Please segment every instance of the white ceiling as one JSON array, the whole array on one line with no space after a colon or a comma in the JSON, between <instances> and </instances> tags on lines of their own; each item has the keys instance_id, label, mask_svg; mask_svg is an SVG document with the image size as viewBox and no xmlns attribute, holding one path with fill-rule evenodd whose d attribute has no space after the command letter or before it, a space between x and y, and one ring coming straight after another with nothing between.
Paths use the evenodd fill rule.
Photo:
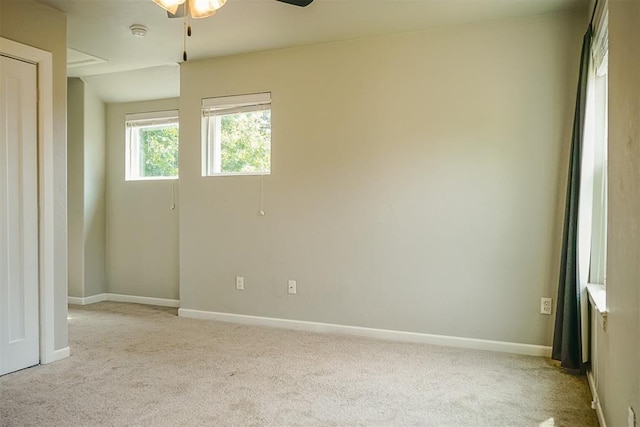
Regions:
<instances>
[{"instance_id":1,"label":"white ceiling","mask_svg":"<svg viewBox=\"0 0 640 427\"><path fill-rule=\"evenodd\" d=\"M310 44L328 42L491 20L542 14L586 6L589 0L316 0L305 9L270 0L228 0L226 5L213 17L192 21L193 36L186 41L190 60ZM107 102L119 102L179 96L179 73L177 65L182 59L183 19L168 19L165 11L150 0L37 0L66 13L68 17L68 47L105 60L99 64L69 68L69 76L81 77ZM149 29L147 38L132 37L129 27L133 24L143 24Z\"/></svg>"}]
</instances>

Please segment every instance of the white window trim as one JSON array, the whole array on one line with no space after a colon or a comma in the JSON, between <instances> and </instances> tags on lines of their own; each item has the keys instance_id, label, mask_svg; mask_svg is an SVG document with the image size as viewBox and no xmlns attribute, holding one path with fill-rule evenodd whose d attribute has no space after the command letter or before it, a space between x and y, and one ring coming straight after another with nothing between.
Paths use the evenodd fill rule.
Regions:
<instances>
[{"instance_id":1,"label":"white window trim","mask_svg":"<svg viewBox=\"0 0 640 427\"><path fill-rule=\"evenodd\" d=\"M219 109L226 109L232 107L237 107L264 104L271 104L271 92L262 92L264 93L259 93L243 95L236 95L202 99L202 105L203 109L210 109L214 110Z\"/></svg>"},{"instance_id":2,"label":"white window trim","mask_svg":"<svg viewBox=\"0 0 640 427\"><path fill-rule=\"evenodd\" d=\"M235 176L255 176L270 175L271 170L267 171L249 172L221 172L221 137L220 133L221 123L220 115L244 112L262 111L271 109L271 92L263 92L261 93L226 96L211 98L203 98L201 102L202 108L202 125L201 129L202 141L202 149L201 153L202 165L202 177ZM212 127L210 117L215 114L216 125Z\"/></svg>"},{"instance_id":3,"label":"white window trim","mask_svg":"<svg viewBox=\"0 0 640 427\"><path fill-rule=\"evenodd\" d=\"M592 51L594 62L594 67L598 75L602 75L602 69L606 70L608 66L608 3L606 0L601 2L602 6L598 9L598 13L592 39Z\"/></svg>"},{"instance_id":4,"label":"white window trim","mask_svg":"<svg viewBox=\"0 0 640 427\"><path fill-rule=\"evenodd\" d=\"M578 259L581 301L581 320L583 325L589 325L588 309L590 296L596 306L603 314L603 327L606 328L606 290L605 286L606 274L606 155L606 133L607 124L606 97L606 76L608 57L608 10L606 0L603 0L596 11L594 32L592 36L591 57L589 63L582 157L578 220ZM582 345L583 363L589 358L589 328L582 328ZM602 166L605 175L598 175L598 170ZM602 108L601 96L605 98L604 102L605 108ZM603 281L595 285L594 281ZM599 291L595 299L595 290Z\"/></svg>"},{"instance_id":5,"label":"white window trim","mask_svg":"<svg viewBox=\"0 0 640 427\"><path fill-rule=\"evenodd\" d=\"M125 115L125 121L139 121L160 122L167 121L167 119L178 119L179 115L179 110L167 110L165 111L148 112L138 113L131 113Z\"/></svg>"},{"instance_id":6,"label":"white window trim","mask_svg":"<svg viewBox=\"0 0 640 427\"><path fill-rule=\"evenodd\" d=\"M594 33L592 41L593 70L590 76L592 83L590 93L594 98L590 118L593 122L592 135L594 139L593 188L593 217L588 279L592 283L606 285L606 252L607 238L606 234L607 208L607 163L608 115L607 111L608 101L608 4L607 0L602 0L596 14ZM601 101L596 105L595 98Z\"/></svg>"},{"instance_id":7,"label":"white window trim","mask_svg":"<svg viewBox=\"0 0 640 427\"><path fill-rule=\"evenodd\" d=\"M168 110L164 111L136 113L125 114L125 181L145 181L168 180L177 180L179 176L154 176L148 177L140 175L140 152L139 141L133 136L132 131L134 127L153 126L164 125L178 123L179 117L179 110Z\"/></svg>"}]
</instances>

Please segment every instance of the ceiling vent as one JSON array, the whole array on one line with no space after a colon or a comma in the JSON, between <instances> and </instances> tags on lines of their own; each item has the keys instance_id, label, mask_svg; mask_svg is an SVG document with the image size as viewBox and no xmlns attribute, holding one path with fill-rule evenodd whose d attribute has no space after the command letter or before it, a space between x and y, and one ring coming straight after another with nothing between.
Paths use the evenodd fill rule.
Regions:
<instances>
[{"instance_id":1,"label":"ceiling vent","mask_svg":"<svg viewBox=\"0 0 640 427\"><path fill-rule=\"evenodd\" d=\"M67 48L67 68L81 67L86 66L99 64L107 62L107 60L85 53L71 48Z\"/></svg>"}]
</instances>

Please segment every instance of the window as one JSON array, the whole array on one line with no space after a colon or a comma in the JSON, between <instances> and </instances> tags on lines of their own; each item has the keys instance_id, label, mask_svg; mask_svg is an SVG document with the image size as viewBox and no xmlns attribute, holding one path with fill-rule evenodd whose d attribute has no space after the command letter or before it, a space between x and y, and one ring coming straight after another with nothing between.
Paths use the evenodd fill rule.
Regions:
<instances>
[{"instance_id":1,"label":"window","mask_svg":"<svg viewBox=\"0 0 640 427\"><path fill-rule=\"evenodd\" d=\"M589 277L589 283L606 284L606 278L607 212L607 143L608 121L607 117L608 93L608 81L607 56L595 71L594 88L593 94L594 98L594 141L593 196L593 206L591 251Z\"/></svg>"},{"instance_id":2,"label":"window","mask_svg":"<svg viewBox=\"0 0 640 427\"><path fill-rule=\"evenodd\" d=\"M582 175L584 187L581 191L581 217L584 221L584 243L580 245L582 261L581 265L588 283L604 285L606 281L607 214L607 168L608 100L608 11L605 1L597 17L592 43L592 52L587 93L587 107L585 117L585 132L583 152Z\"/></svg>"},{"instance_id":3,"label":"window","mask_svg":"<svg viewBox=\"0 0 640 427\"><path fill-rule=\"evenodd\" d=\"M174 179L178 177L178 155L179 141L178 110L132 114L126 115L126 155L125 180L131 180Z\"/></svg>"},{"instance_id":4,"label":"window","mask_svg":"<svg viewBox=\"0 0 640 427\"><path fill-rule=\"evenodd\" d=\"M255 94L202 99L202 176L231 175L261 175L270 173L271 153L271 100L270 93Z\"/></svg>"}]
</instances>

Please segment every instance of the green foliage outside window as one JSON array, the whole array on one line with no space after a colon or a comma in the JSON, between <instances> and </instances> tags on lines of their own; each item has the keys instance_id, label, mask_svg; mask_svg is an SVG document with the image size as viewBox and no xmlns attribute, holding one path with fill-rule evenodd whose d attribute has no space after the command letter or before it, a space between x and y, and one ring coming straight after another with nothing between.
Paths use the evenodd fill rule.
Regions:
<instances>
[{"instance_id":1,"label":"green foliage outside window","mask_svg":"<svg viewBox=\"0 0 640 427\"><path fill-rule=\"evenodd\" d=\"M270 172L271 124L271 115L270 110L254 112L231 114L221 116L221 173Z\"/></svg>"},{"instance_id":2,"label":"green foliage outside window","mask_svg":"<svg viewBox=\"0 0 640 427\"><path fill-rule=\"evenodd\" d=\"M166 125L154 127L144 128L140 129L140 141L142 176L149 177L157 176L166 177L178 176L178 158L179 134L177 125Z\"/></svg>"}]
</instances>

